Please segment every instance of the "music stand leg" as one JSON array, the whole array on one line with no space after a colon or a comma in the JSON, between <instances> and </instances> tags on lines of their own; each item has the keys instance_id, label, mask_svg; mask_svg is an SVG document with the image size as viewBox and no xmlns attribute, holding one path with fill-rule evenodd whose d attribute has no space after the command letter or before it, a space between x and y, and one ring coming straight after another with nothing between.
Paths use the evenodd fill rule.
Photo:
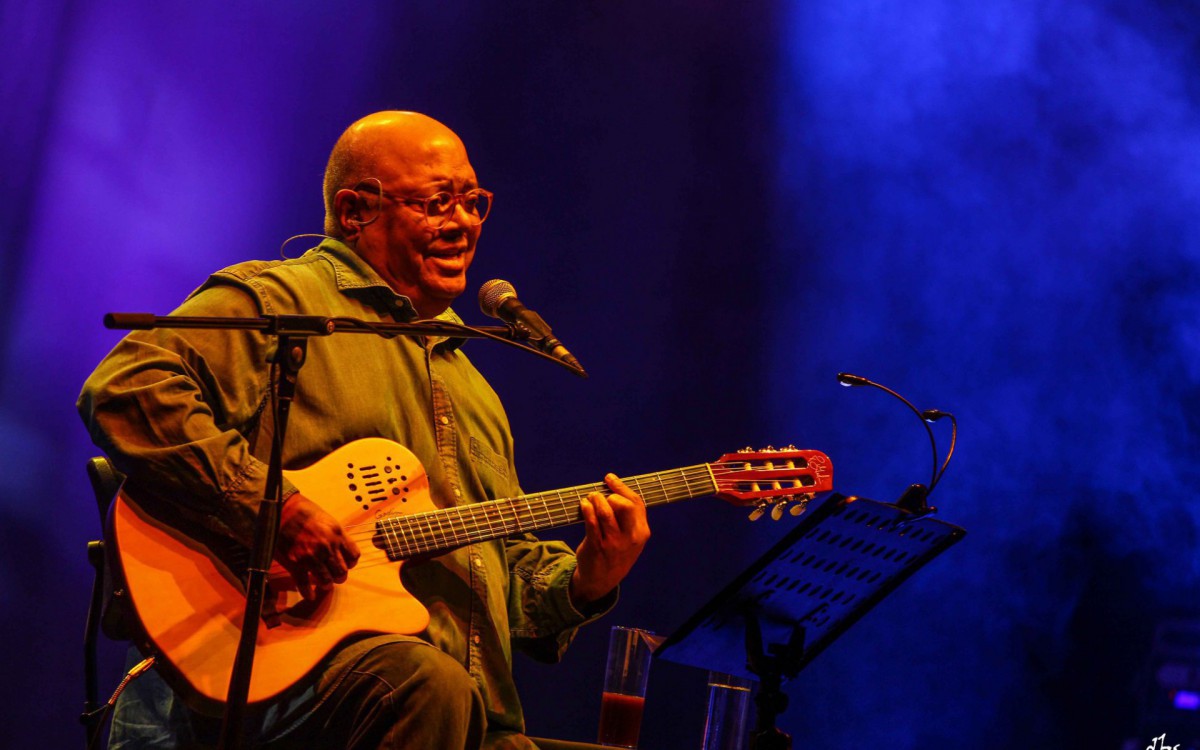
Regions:
<instances>
[{"instance_id":1,"label":"music stand leg","mask_svg":"<svg viewBox=\"0 0 1200 750\"><path fill-rule=\"evenodd\" d=\"M784 676L791 678L797 674L804 654L805 642L805 631L802 623L811 613L795 624L787 644L771 644L764 650L761 627L753 611L745 614L746 626L745 638L749 669L760 678L760 689L755 699L756 709L756 724L750 738L750 750L793 750L791 736L777 728L777 717L787 708L789 700L782 688Z\"/></svg>"}]
</instances>

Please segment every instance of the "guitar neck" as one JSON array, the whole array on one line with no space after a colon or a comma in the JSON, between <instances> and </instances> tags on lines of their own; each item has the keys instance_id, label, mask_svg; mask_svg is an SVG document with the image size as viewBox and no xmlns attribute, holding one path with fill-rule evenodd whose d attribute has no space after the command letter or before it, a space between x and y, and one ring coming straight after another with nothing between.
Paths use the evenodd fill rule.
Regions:
<instances>
[{"instance_id":1,"label":"guitar neck","mask_svg":"<svg viewBox=\"0 0 1200 750\"><path fill-rule=\"evenodd\" d=\"M574 487L408 515L385 516L378 522L378 534L390 559L401 559L440 554L465 545L529 532L581 523L580 500L593 492L609 492L607 484L595 483ZM649 507L714 494L717 486L709 463L696 466L623 478L623 482L640 495Z\"/></svg>"}]
</instances>

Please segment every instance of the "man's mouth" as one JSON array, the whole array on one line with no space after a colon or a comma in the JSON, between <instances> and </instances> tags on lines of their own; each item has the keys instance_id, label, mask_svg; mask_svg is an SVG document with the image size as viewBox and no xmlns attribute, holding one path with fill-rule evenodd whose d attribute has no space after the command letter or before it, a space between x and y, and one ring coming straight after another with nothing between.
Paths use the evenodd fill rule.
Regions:
<instances>
[{"instance_id":1,"label":"man's mouth","mask_svg":"<svg viewBox=\"0 0 1200 750\"><path fill-rule=\"evenodd\" d=\"M426 248L427 256L437 258L448 258L459 257L469 249L469 243L464 239L460 241L453 241L436 243Z\"/></svg>"},{"instance_id":2,"label":"man's mouth","mask_svg":"<svg viewBox=\"0 0 1200 750\"><path fill-rule=\"evenodd\" d=\"M457 252L452 252L430 253L427 257L435 266L443 270L450 271L461 271L465 266L465 249Z\"/></svg>"}]
</instances>

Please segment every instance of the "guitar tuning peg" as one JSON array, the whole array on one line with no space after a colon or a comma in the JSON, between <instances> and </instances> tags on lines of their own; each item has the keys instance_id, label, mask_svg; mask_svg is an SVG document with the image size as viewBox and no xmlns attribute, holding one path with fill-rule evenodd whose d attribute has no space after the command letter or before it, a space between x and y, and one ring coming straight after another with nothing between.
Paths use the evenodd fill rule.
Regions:
<instances>
[{"instance_id":1,"label":"guitar tuning peg","mask_svg":"<svg viewBox=\"0 0 1200 750\"><path fill-rule=\"evenodd\" d=\"M771 510L771 519L778 522L783 516L784 510L787 504L787 500L785 499L777 502Z\"/></svg>"},{"instance_id":2,"label":"guitar tuning peg","mask_svg":"<svg viewBox=\"0 0 1200 750\"><path fill-rule=\"evenodd\" d=\"M782 450L786 451L790 451L793 452L799 450L794 444L789 444Z\"/></svg>"},{"instance_id":3,"label":"guitar tuning peg","mask_svg":"<svg viewBox=\"0 0 1200 750\"><path fill-rule=\"evenodd\" d=\"M806 511L809 500L809 496L803 496L789 508L789 513L793 516L798 516L802 514Z\"/></svg>"},{"instance_id":4,"label":"guitar tuning peg","mask_svg":"<svg viewBox=\"0 0 1200 750\"><path fill-rule=\"evenodd\" d=\"M751 446L747 446L738 450L737 453L750 453L755 451Z\"/></svg>"},{"instance_id":5,"label":"guitar tuning peg","mask_svg":"<svg viewBox=\"0 0 1200 750\"><path fill-rule=\"evenodd\" d=\"M759 520L766 512L769 503L765 501L761 501L756 504L754 510L749 515L749 520L753 522Z\"/></svg>"},{"instance_id":6,"label":"guitar tuning peg","mask_svg":"<svg viewBox=\"0 0 1200 750\"><path fill-rule=\"evenodd\" d=\"M772 445L768 445L764 450L764 451L769 452L777 452L777 449Z\"/></svg>"}]
</instances>

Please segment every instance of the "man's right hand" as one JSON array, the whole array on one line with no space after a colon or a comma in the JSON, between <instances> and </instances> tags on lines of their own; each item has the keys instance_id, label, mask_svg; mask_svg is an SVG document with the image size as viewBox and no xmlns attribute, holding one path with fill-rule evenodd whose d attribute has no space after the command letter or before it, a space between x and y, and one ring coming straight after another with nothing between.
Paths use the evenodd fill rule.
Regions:
<instances>
[{"instance_id":1,"label":"man's right hand","mask_svg":"<svg viewBox=\"0 0 1200 750\"><path fill-rule=\"evenodd\" d=\"M360 555L358 547L335 518L303 495L295 493L286 500L281 511L279 532L276 543L275 558L292 576L303 598L310 601L330 590L335 583L345 582L349 568L355 565Z\"/></svg>"}]
</instances>

